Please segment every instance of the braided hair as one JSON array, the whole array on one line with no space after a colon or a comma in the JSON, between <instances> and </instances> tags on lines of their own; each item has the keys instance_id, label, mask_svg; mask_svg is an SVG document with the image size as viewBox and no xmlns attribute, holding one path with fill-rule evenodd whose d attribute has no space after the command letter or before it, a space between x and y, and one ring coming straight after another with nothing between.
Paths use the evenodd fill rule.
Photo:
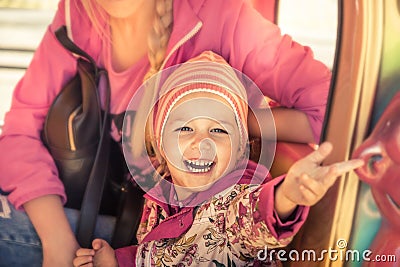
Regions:
<instances>
[{"instance_id":1,"label":"braided hair","mask_svg":"<svg viewBox=\"0 0 400 267\"><path fill-rule=\"evenodd\" d=\"M154 155L153 152L154 140L151 140L149 133L152 133L152 125L147 123L147 119L152 105L155 101L158 94L154 79L149 79L155 74L161 70L166 55L168 43L172 29L173 21L173 0L156 0L155 4L156 10L156 14L151 31L148 38L148 57L150 64L150 68L144 78L144 82L149 81L145 84L146 88L137 110L131 134L131 143L133 158L142 156L145 151L150 155Z\"/></svg>"}]
</instances>

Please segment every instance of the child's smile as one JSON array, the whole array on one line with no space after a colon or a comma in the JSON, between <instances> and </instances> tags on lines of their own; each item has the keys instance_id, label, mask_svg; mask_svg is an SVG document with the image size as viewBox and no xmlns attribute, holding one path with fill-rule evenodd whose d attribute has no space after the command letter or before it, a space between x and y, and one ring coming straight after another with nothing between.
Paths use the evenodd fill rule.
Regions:
<instances>
[{"instance_id":1,"label":"child's smile","mask_svg":"<svg viewBox=\"0 0 400 267\"><path fill-rule=\"evenodd\" d=\"M209 172L213 166L214 164L214 162L212 161L204 160L198 159L200 160L184 160L184 163L190 172L198 173L202 173Z\"/></svg>"}]
</instances>

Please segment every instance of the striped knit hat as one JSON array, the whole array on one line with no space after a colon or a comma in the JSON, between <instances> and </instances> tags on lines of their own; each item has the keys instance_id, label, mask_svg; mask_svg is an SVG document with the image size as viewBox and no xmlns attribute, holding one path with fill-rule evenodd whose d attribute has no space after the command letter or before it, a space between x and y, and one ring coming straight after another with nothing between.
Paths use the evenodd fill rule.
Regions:
<instances>
[{"instance_id":1,"label":"striped knit hat","mask_svg":"<svg viewBox=\"0 0 400 267\"><path fill-rule=\"evenodd\" d=\"M156 137L158 149L161 149L162 140L162 136L168 116L176 103L183 97L191 93L198 92L208 92L219 96L226 100L234 112L240 133L240 139L244 143L247 139L247 123L248 107L246 90L232 67L220 56L210 51L207 51L181 65L172 72L161 86L159 99L155 107L155 111L153 114L153 132Z\"/></svg>"}]
</instances>

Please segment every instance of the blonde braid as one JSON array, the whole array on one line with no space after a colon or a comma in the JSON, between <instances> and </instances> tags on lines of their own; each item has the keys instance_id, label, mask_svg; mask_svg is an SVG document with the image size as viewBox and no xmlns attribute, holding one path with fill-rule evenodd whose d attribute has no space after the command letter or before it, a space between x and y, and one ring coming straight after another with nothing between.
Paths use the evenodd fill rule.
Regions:
<instances>
[{"instance_id":1,"label":"blonde braid","mask_svg":"<svg viewBox=\"0 0 400 267\"><path fill-rule=\"evenodd\" d=\"M165 58L168 43L172 29L173 19L172 4L173 4L172 0L156 0L155 4L156 10L156 17L153 23L153 27L148 39L148 57L151 65L150 69L146 75L144 79L145 81L149 78L154 74L159 71L163 62Z\"/></svg>"},{"instance_id":2,"label":"blonde braid","mask_svg":"<svg viewBox=\"0 0 400 267\"><path fill-rule=\"evenodd\" d=\"M147 123L147 119L152 117L151 110L158 94L158 88L154 79L149 79L160 70L166 55L168 43L172 29L173 21L173 0L156 0L155 4L156 10L156 16L148 40L148 56L150 64L150 68L144 78L146 88L141 101L137 110L133 127L131 138L132 151L134 158L142 156L145 151L150 152L153 146L154 141L151 137L152 129L152 123ZM145 140L146 147L143 141Z\"/></svg>"}]
</instances>

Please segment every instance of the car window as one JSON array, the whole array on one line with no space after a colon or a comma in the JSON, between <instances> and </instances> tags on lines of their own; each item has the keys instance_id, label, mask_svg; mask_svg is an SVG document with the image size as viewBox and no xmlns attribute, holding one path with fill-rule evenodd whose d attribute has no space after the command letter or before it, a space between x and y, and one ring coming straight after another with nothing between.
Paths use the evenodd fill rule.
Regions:
<instances>
[{"instance_id":1,"label":"car window","mask_svg":"<svg viewBox=\"0 0 400 267\"><path fill-rule=\"evenodd\" d=\"M332 69L334 61L338 22L338 0L304 0L300 1L296 0L278 0L277 23L281 28L283 33L287 33L293 37L293 39L302 44L311 47L314 53L315 57Z\"/></svg>"}]
</instances>

